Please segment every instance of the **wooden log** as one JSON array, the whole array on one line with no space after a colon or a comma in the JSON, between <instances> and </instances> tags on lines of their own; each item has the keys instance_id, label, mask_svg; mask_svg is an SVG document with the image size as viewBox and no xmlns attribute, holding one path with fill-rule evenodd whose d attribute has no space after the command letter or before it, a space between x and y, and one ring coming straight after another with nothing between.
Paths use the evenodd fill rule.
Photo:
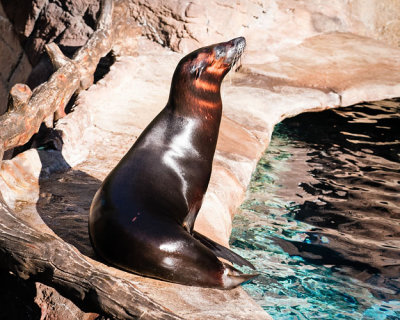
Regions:
<instances>
[{"instance_id":1,"label":"wooden log","mask_svg":"<svg viewBox=\"0 0 400 320\"><path fill-rule=\"evenodd\" d=\"M9 102L9 111L0 117L0 152L1 160L4 151L23 145L38 131L42 122L47 118L47 126L50 123L49 116L55 114L54 121L65 116L65 107L74 93L79 89L87 89L93 82L93 74L101 57L106 55L111 50L113 41L112 32L112 22L113 0L102 0L102 9L98 23L98 27L84 46L79 49L72 60L66 58L55 44L50 44L45 47L56 70L49 80L36 88L28 101L24 100L26 107L22 108L18 107L23 94L19 89L21 85L17 84L16 87L11 89ZM14 93L18 93L16 98L12 97Z\"/></svg>"},{"instance_id":2,"label":"wooden log","mask_svg":"<svg viewBox=\"0 0 400 320\"><path fill-rule=\"evenodd\" d=\"M54 70L57 70L68 63L71 63L71 60L66 57L65 56L60 49L55 43L50 43L45 45L45 49L48 55L53 66Z\"/></svg>"},{"instance_id":3,"label":"wooden log","mask_svg":"<svg viewBox=\"0 0 400 320\"><path fill-rule=\"evenodd\" d=\"M32 95L32 92L28 86L24 84L15 84L10 91L8 99L8 103L7 110L10 111L14 109L18 109L21 108L27 104Z\"/></svg>"},{"instance_id":4,"label":"wooden log","mask_svg":"<svg viewBox=\"0 0 400 320\"><path fill-rule=\"evenodd\" d=\"M102 1L102 10L97 25L96 36L90 37L86 44L81 49L77 51L73 58L73 60L80 63L79 73L80 71L80 85L81 89L86 89L92 85L94 80L94 73L101 57L105 56L112 48L113 40L112 14L113 10L113 1ZM96 47L96 51L92 49Z\"/></svg>"},{"instance_id":5,"label":"wooden log","mask_svg":"<svg viewBox=\"0 0 400 320\"><path fill-rule=\"evenodd\" d=\"M0 267L6 268L23 279L30 279L50 286L72 301L83 310L92 312L105 313L117 319L181 319L149 298L129 281L110 275L89 263L79 251L56 236L37 230L14 215L0 195L0 215L1 219L0 228Z\"/></svg>"},{"instance_id":6,"label":"wooden log","mask_svg":"<svg viewBox=\"0 0 400 320\"><path fill-rule=\"evenodd\" d=\"M9 112L0 117L0 150L6 150L20 146L28 142L33 135L38 132L41 124L46 117L58 110L64 109L70 98L79 86L79 74L75 64L66 64L54 73L47 82L38 87L34 90L31 98L24 108L14 108Z\"/></svg>"},{"instance_id":7,"label":"wooden log","mask_svg":"<svg viewBox=\"0 0 400 320\"><path fill-rule=\"evenodd\" d=\"M15 84L10 91L8 99L8 104L7 108L8 112L0 117L0 141L2 141L2 136L6 130L8 134L7 139L11 140L11 144L14 139L15 139L21 134L18 128L14 126L14 123L19 121L19 114L26 114L28 108L27 104L32 95L30 88L24 84ZM0 146L0 162L3 158L3 155L6 150L11 150L12 148L5 148ZM3 145L7 144L6 140Z\"/></svg>"}]
</instances>

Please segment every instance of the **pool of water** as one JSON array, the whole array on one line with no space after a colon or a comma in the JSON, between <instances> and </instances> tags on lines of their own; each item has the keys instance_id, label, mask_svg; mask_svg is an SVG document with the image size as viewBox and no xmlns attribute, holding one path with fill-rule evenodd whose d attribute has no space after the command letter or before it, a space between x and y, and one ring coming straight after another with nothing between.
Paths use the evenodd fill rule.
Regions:
<instances>
[{"instance_id":1,"label":"pool of water","mask_svg":"<svg viewBox=\"0 0 400 320\"><path fill-rule=\"evenodd\" d=\"M267 311L276 319L400 319L400 99L376 102L317 113L307 113L284 121L276 127L270 146L260 161L254 174L246 198L234 220L231 245L234 250L252 262L261 274L258 278L244 285L244 289Z\"/></svg>"}]
</instances>

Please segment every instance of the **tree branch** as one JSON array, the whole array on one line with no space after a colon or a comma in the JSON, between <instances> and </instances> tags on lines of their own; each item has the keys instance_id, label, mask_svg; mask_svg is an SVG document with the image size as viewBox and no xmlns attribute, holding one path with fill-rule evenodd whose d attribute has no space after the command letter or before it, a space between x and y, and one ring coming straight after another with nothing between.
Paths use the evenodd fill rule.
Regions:
<instances>
[{"instance_id":1,"label":"tree branch","mask_svg":"<svg viewBox=\"0 0 400 320\"><path fill-rule=\"evenodd\" d=\"M46 45L46 49L56 70L49 80L35 89L30 99L24 99L23 108L18 108L20 102L13 97L14 93L20 91L22 85L18 84L11 89L9 101L9 111L0 117L0 155L2 156L5 151L27 143L33 134L37 133L42 122L47 118L54 113L56 120L65 116L65 107L74 93L80 89L87 89L93 82L94 76L94 72L101 57L106 55L112 48L113 41L112 30L112 22L113 0L102 0L102 11L98 23L98 28L83 47L79 49L72 60L65 57L55 43Z\"/></svg>"}]
</instances>

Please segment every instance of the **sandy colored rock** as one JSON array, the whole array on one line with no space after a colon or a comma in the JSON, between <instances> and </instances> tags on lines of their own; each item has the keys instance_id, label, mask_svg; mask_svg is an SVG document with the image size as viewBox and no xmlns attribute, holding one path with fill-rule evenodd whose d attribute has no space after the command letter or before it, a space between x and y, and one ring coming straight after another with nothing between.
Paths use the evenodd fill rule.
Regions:
<instances>
[{"instance_id":1,"label":"sandy colored rock","mask_svg":"<svg viewBox=\"0 0 400 320\"><path fill-rule=\"evenodd\" d=\"M213 42L218 42L241 35L250 40L247 52L249 61L268 62L274 61L276 54L280 51L301 43L304 39L329 32L349 32L382 40L391 45L395 46L399 45L400 6L397 0L354 0L350 1L338 0L323 3L319 0L299 1L257 1L253 0L241 1L202 1L198 0L189 2L132 0L129 4L131 13L143 28L144 34L155 41L176 51L185 52Z\"/></svg>"},{"instance_id":2,"label":"sandy colored rock","mask_svg":"<svg viewBox=\"0 0 400 320\"><path fill-rule=\"evenodd\" d=\"M163 45L181 52L186 52L206 44L222 41L240 35L252 40L253 44L248 47L248 55L260 61L273 61L277 52L300 43L305 39L316 35L331 32L349 32L382 40L393 46L399 46L400 18L400 6L397 0L336 0L321 4L321 0L297 1L270 0L266 1L247 0L234 2L210 0L204 1L177 2L172 0L163 1L157 0L148 1L142 0L117 0L116 3L127 2L129 16L135 19L134 25L141 25L146 36ZM31 61L36 64L44 43L55 40L69 50L84 43L94 27L99 5L98 1L88 0L80 0L68 1L62 4L40 0L31 1L25 0L3 2L8 16L21 36L28 40L26 46Z\"/></svg>"},{"instance_id":3,"label":"sandy colored rock","mask_svg":"<svg viewBox=\"0 0 400 320\"><path fill-rule=\"evenodd\" d=\"M14 206L16 200L36 203L39 197L38 190L39 192L39 178L42 167L39 155L36 149L32 149L18 155L11 160L2 161L0 171L0 189L5 200L10 206Z\"/></svg>"},{"instance_id":4,"label":"sandy colored rock","mask_svg":"<svg viewBox=\"0 0 400 320\"><path fill-rule=\"evenodd\" d=\"M268 144L274 125L284 118L306 111L316 111L370 99L381 99L393 96L400 96L400 76L396 71L399 67L399 50L387 47L375 41L357 36L335 32L325 35L316 35L276 54L273 63L244 64L242 73L230 75L223 83L224 116L210 184L202 209L196 222L196 228L221 243L227 245L231 229L231 219L244 194L245 189L259 156ZM80 162L85 156L71 164L72 170L60 176L49 176L49 183L42 182L38 209L43 217L52 213L57 216L46 221L53 230L57 230L57 226L50 223L63 218L63 223L77 221L85 231L61 234L59 230L55 232L68 242L77 246L81 252L93 257L87 235L87 216L93 192L131 146L139 134L167 102L172 74L181 55L142 40L138 57L120 57L106 77L88 90L80 93L75 110L75 119L72 113L68 121L79 123L79 108L87 110L93 127L82 129L81 144L90 152L85 162ZM188 319L208 318L223 319L249 319L263 319L269 316L239 289L226 292L214 290L186 287L128 274L116 269L92 262L96 265L131 281L142 290L165 306ZM78 133L66 129L65 149L73 152ZM334 28L330 25L318 28ZM250 38L249 46L255 45ZM81 185L78 193L76 184ZM308 19L304 10L304 17Z\"/></svg>"},{"instance_id":5,"label":"sandy colored rock","mask_svg":"<svg viewBox=\"0 0 400 320\"><path fill-rule=\"evenodd\" d=\"M308 110L313 111L340 106L343 101L343 95L352 90L354 101L361 101L369 97L370 91L369 83L362 81L363 77L358 77L357 73L381 62L390 61L395 65L399 50L386 47L377 42L348 34L334 33L325 37L317 36L293 48L293 59L289 61L289 54L283 51L276 63L267 65L244 65L242 73L232 74L223 83L223 93L224 115L210 185L196 223L196 229L223 244L227 245L231 229L231 220L236 208L242 200L246 186L260 154L268 144L274 125L282 119ZM80 94L75 110L82 108L89 112L94 128L87 128L83 137L90 154L86 161L74 166L64 179L51 180L40 187L43 194L55 194L62 199L56 209L50 205L51 201L39 206L42 215L46 215L49 209L61 218L73 211L75 220L83 223L76 228L86 230L86 220L92 195L105 177L131 146L144 128L167 102L171 77L180 56L141 39L138 57L120 57L106 77L88 90ZM268 316L244 298L242 291L223 292L194 288L188 288L131 275L116 269L107 267L112 272L131 279L146 292L158 301L165 301L165 306L188 318L213 314L216 319L228 317L233 312L237 318L248 316L249 310L262 318ZM375 99L386 98L390 90L394 96L400 95L398 74L384 69L373 68ZM70 234L63 234L63 239L76 245L84 253L93 256L85 231L84 237L76 243L76 230ZM349 74L349 80L336 83L333 91L329 81L336 81L334 70ZM322 72L316 73L314 78L310 76L318 63L332 72L318 78ZM78 189L76 184L81 184L84 191L90 185L90 192L71 192ZM210 299L216 303L205 309L199 308ZM240 303L247 311L234 311ZM332 46L335 37L340 40L336 48ZM356 66L353 70L347 60L353 61ZM67 197L75 193L79 200ZM327 57L330 48L336 53ZM351 43L365 44L354 48ZM237 293L241 297L239 301L233 298ZM53 218L47 221L52 228L51 222L57 219ZM64 195L56 190L64 190ZM76 213L81 217L77 220Z\"/></svg>"},{"instance_id":6,"label":"sandy colored rock","mask_svg":"<svg viewBox=\"0 0 400 320\"><path fill-rule=\"evenodd\" d=\"M350 11L355 20L360 22L362 26L360 29L356 29L354 32L381 40L393 46L400 47L400 2L396 0L354 0L349 3L350 7Z\"/></svg>"},{"instance_id":7,"label":"sandy colored rock","mask_svg":"<svg viewBox=\"0 0 400 320\"><path fill-rule=\"evenodd\" d=\"M298 46L281 52L278 57L278 61L273 63L249 65L250 72L261 74L272 83L272 87L279 86L288 85L298 87L305 87L317 89L326 92L333 92L341 95L341 105L346 106L354 104L360 101L359 97L363 96L365 100L377 100L397 95L392 90L398 90L398 79L394 69L398 68L400 59L400 50L386 46L381 42L367 38L344 33L330 33L323 35L319 35L308 39ZM379 81L376 81L377 74L379 74Z\"/></svg>"},{"instance_id":8,"label":"sandy colored rock","mask_svg":"<svg viewBox=\"0 0 400 320\"><path fill-rule=\"evenodd\" d=\"M103 265L96 261L93 262L95 266L101 268L106 268L113 275L117 275L132 282L137 288L145 293L150 297L184 319L193 320L203 319L218 320L246 320L250 319L259 320L272 320L272 318L245 293L240 287L230 290L222 290L185 286L141 277L112 268Z\"/></svg>"},{"instance_id":9,"label":"sandy colored rock","mask_svg":"<svg viewBox=\"0 0 400 320\"><path fill-rule=\"evenodd\" d=\"M221 121L220 132L218 139L218 145L217 147L220 152L235 153L241 156L251 159L257 158L261 155L256 151L260 149L260 144L256 137L246 130L243 126L228 118L224 116Z\"/></svg>"},{"instance_id":10,"label":"sandy colored rock","mask_svg":"<svg viewBox=\"0 0 400 320\"><path fill-rule=\"evenodd\" d=\"M56 290L48 286L46 286L40 283L36 283L37 294L35 298L35 303L40 307L41 311L41 319L56 320L81 319L79 320L94 320L100 315L92 313L85 313L78 308L69 300L60 295Z\"/></svg>"}]
</instances>

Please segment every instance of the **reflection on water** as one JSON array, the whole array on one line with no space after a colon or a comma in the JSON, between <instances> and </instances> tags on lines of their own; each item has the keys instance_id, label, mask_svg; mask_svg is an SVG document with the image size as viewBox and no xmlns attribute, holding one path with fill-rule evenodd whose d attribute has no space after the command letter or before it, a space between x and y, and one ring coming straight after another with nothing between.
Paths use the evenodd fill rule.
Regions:
<instances>
[{"instance_id":1,"label":"reflection on water","mask_svg":"<svg viewBox=\"0 0 400 320\"><path fill-rule=\"evenodd\" d=\"M254 173L247 197L234 221L231 244L235 250L255 264L262 275L243 287L276 319L400 319L400 103L398 99L360 105L317 113L308 113L286 120L276 127L271 144Z\"/></svg>"}]
</instances>

